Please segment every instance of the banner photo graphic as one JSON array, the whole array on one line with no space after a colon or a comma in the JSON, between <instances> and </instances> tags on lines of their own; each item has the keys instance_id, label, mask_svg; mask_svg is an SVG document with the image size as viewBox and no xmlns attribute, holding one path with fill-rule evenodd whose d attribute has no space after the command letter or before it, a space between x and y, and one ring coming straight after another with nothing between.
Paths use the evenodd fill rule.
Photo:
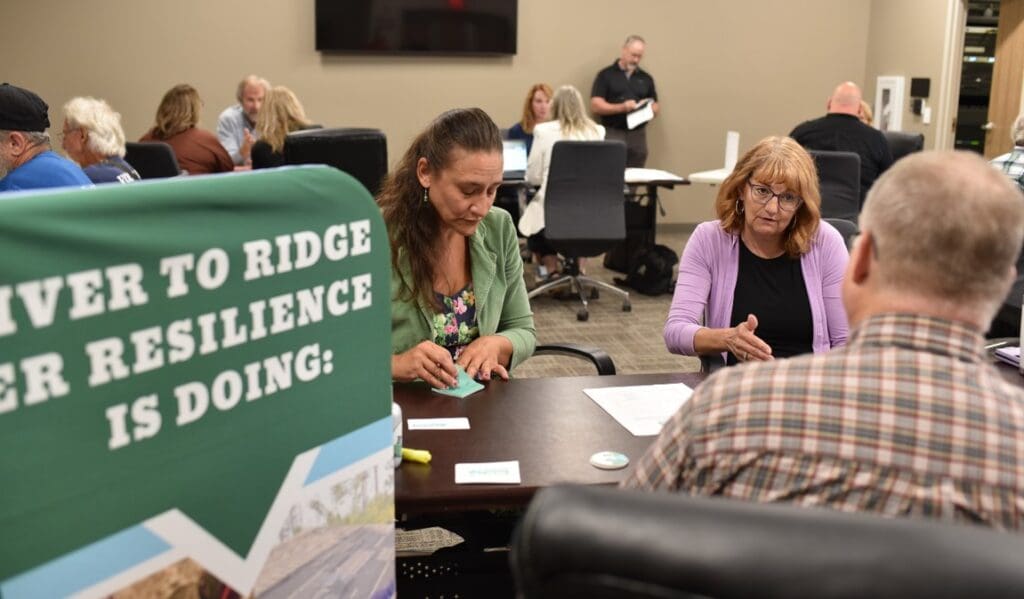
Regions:
<instances>
[{"instance_id":1,"label":"banner photo graphic","mask_svg":"<svg viewBox=\"0 0 1024 599\"><path fill-rule=\"evenodd\" d=\"M0 598L177 596L268 597L317 596L394 597L394 551L394 478L391 427L389 252L386 232L376 204L358 181L331 167L313 166L0 196L0 521Z\"/></svg>"}]
</instances>

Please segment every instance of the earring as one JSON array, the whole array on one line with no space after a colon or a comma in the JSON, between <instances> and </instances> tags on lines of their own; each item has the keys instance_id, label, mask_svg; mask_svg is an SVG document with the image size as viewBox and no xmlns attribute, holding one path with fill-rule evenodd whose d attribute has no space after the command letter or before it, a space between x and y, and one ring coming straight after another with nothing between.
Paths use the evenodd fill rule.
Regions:
<instances>
[{"instance_id":1,"label":"earring","mask_svg":"<svg viewBox=\"0 0 1024 599\"><path fill-rule=\"evenodd\" d=\"M744 213L744 206L742 202L739 198L737 198L736 203L736 211L739 215Z\"/></svg>"},{"instance_id":2,"label":"earring","mask_svg":"<svg viewBox=\"0 0 1024 599\"><path fill-rule=\"evenodd\" d=\"M425 187L423 189L423 197L422 201L425 203L429 203L429 197L428 192L429 188Z\"/></svg>"}]
</instances>

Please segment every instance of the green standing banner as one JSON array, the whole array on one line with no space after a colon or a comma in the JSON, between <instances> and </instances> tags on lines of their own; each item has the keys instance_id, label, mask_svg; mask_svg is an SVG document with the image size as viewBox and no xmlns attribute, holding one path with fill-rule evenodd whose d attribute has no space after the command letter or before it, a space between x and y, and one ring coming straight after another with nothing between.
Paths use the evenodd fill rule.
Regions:
<instances>
[{"instance_id":1,"label":"green standing banner","mask_svg":"<svg viewBox=\"0 0 1024 599\"><path fill-rule=\"evenodd\" d=\"M347 175L329 167L301 167L0 197L0 521L0 597L171 595L185 585L218 585L246 596L334 596L389 597L395 595L393 472L391 430L389 263L386 232L377 208L364 187Z\"/></svg>"}]
</instances>

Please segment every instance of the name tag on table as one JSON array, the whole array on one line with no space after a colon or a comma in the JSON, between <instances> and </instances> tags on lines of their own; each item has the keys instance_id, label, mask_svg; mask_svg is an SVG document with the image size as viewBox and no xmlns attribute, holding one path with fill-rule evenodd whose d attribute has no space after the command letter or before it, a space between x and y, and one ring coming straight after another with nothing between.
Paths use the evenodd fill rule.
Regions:
<instances>
[{"instance_id":1,"label":"name tag on table","mask_svg":"<svg viewBox=\"0 0 1024 599\"><path fill-rule=\"evenodd\" d=\"M466 430L470 429L469 419L465 417L457 417L453 418L410 418L407 420L408 430Z\"/></svg>"},{"instance_id":2,"label":"name tag on table","mask_svg":"<svg viewBox=\"0 0 1024 599\"><path fill-rule=\"evenodd\" d=\"M455 465L455 484L521 484L521 479L518 461L506 461L504 462L474 463L461 463Z\"/></svg>"}]
</instances>

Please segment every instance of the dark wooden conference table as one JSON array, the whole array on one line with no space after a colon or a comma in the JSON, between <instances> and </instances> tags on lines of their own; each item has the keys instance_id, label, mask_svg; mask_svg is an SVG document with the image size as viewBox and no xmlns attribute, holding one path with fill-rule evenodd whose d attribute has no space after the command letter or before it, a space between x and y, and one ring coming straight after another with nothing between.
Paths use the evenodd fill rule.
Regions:
<instances>
[{"instance_id":1,"label":"dark wooden conference table","mask_svg":"<svg viewBox=\"0 0 1024 599\"><path fill-rule=\"evenodd\" d=\"M614 485L624 478L655 437L634 437L582 391L586 388L681 383L694 387L706 376L699 373L654 374L497 380L487 383L485 389L462 399L435 394L424 383L394 384L394 399L402 408L404 418L469 417L470 430L404 431L403 446L431 451L431 464L404 462L395 472L396 513L400 515L435 514L487 509L524 507L539 489L560 483ZM521 485L454 484L455 463L512 461L519 460ZM607 449L628 455L631 464L622 470L601 470L589 464L590 455Z\"/></svg>"},{"instance_id":2,"label":"dark wooden conference table","mask_svg":"<svg viewBox=\"0 0 1024 599\"><path fill-rule=\"evenodd\" d=\"M462 399L435 394L424 383L394 384L394 400L401 405L404 418L469 417L470 430L404 431L404 446L431 451L431 464L405 462L396 470L395 489L396 513L402 515L424 515L488 509L524 507L539 489L560 483L614 485L625 477L655 437L634 437L582 391L586 388L681 383L695 388L706 376L700 373L655 374L514 379L507 382L498 380L486 384L486 389ZM454 484L455 463L512 461L518 459L522 483L517 485ZM621 470L600 470L589 463L590 455L605 450L621 452L629 457L630 465ZM995 365L1004 380L1024 387L1024 379L1016 369L997 361Z\"/></svg>"}]
</instances>

